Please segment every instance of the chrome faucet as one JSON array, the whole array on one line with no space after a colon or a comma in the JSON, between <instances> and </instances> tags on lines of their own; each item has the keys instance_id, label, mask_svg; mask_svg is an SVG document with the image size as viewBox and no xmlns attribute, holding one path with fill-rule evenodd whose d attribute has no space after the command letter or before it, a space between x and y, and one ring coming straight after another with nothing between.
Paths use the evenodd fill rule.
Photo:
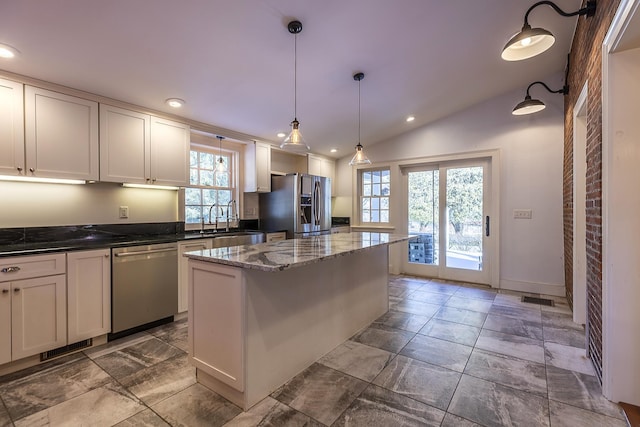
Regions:
<instances>
[{"instance_id":1,"label":"chrome faucet","mask_svg":"<svg viewBox=\"0 0 640 427\"><path fill-rule=\"evenodd\" d=\"M236 211L237 214L237 207L235 199L233 199L227 203L226 227L226 229L227 233L229 230L229 226L230 220L233 216L233 212Z\"/></svg>"}]
</instances>

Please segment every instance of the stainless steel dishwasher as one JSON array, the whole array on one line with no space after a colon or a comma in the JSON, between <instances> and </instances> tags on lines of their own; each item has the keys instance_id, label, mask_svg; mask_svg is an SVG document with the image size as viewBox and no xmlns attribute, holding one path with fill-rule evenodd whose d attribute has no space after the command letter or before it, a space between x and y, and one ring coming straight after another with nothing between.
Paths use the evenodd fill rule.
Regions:
<instances>
[{"instance_id":1,"label":"stainless steel dishwasher","mask_svg":"<svg viewBox=\"0 0 640 427\"><path fill-rule=\"evenodd\" d=\"M144 326L150 326L171 320L178 310L178 270L177 243L169 243L119 248L112 248L112 330L109 338L112 339L140 329Z\"/></svg>"}]
</instances>

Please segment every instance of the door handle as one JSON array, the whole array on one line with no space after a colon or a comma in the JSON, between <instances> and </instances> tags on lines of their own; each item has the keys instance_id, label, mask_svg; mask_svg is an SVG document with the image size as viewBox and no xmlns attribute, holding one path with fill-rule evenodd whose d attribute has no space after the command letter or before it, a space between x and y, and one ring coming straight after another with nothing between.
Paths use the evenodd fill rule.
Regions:
<instances>
[{"instance_id":1,"label":"door handle","mask_svg":"<svg viewBox=\"0 0 640 427\"><path fill-rule=\"evenodd\" d=\"M485 233L488 238L490 235L490 217L488 216L486 216L485 225Z\"/></svg>"}]
</instances>

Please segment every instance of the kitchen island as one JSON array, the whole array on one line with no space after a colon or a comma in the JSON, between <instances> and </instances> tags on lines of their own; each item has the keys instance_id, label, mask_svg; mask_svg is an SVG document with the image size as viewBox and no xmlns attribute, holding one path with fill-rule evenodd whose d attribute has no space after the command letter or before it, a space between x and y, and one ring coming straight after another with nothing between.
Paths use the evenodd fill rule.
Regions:
<instances>
[{"instance_id":1,"label":"kitchen island","mask_svg":"<svg viewBox=\"0 0 640 427\"><path fill-rule=\"evenodd\" d=\"M388 310L388 245L409 240L411 236L382 233L359 232L319 236L252 245L213 249L186 253L189 261L189 359L196 368L198 381L246 410L377 318Z\"/></svg>"}]
</instances>

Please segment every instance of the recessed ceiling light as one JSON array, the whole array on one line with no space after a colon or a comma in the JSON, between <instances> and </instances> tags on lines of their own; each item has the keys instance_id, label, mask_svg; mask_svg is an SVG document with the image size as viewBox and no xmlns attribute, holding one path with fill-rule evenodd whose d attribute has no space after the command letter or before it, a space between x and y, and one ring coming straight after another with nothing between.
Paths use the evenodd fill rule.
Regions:
<instances>
[{"instance_id":1,"label":"recessed ceiling light","mask_svg":"<svg viewBox=\"0 0 640 427\"><path fill-rule=\"evenodd\" d=\"M178 108L182 107L185 103L185 101L181 99L177 98L170 98L165 101L170 107L174 108Z\"/></svg>"},{"instance_id":2,"label":"recessed ceiling light","mask_svg":"<svg viewBox=\"0 0 640 427\"><path fill-rule=\"evenodd\" d=\"M282 132L281 132L277 134L277 137L282 138L286 136L286 134Z\"/></svg>"},{"instance_id":3,"label":"recessed ceiling light","mask_svg":"<svg viewBox=\"0 0 640 427\"><path fill-rule=\"evenodd\" d=\"M411 122L415 120L415 116L408 116L406 119L407 122Z\"/></svg>"},{"instance_id":4,"label":"recessed ceiling light","mask_svg":"<svg viewBox=\"0 0 640 427\"><path fill-rule=\"evenodd\" d=\"M0 57L3 58L13 58L18 55L19 51L13 47L5 44L0 44Z\"/></svg>"},{"instance_id":5,"label":"recessed ceiling light","mask_svg":"<svg viewBox=\"0 0 640 427\"><path fill-rule=\"evenodd\" d=\"M336 148L333 148L329 151L332 153L334 153L338 151Z\"/></svg>"}]
</instances>

